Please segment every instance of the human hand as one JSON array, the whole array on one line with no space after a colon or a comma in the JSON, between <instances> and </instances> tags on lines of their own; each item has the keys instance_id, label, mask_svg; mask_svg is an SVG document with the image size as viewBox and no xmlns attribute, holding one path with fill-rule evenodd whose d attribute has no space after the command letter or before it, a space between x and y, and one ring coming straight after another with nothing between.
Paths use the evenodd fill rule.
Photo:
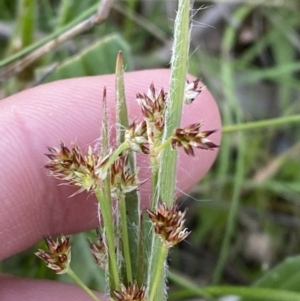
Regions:
<instances>
[{"instance_id":1,"label":"human hand","mask_svg":"<svg viewBox=\"0 0 300 301\"><path fill-rule=\"evenodd\" d=\"M107 86L108 113L112 127L114 123L115 92L114 88L114 75L79 78L55 82L27 90L0 101L0 176L1 180L0 193L0 261L21 251L41 240L44 236L75 233L98 227L97 207L95 198L82 193L71 198L67 198L76 191L76 187L58 186L58 181L47 176L47 172L43 167L46 161L44 154L47 150L46 146L58 146L62 141L68 145L73 141L83 148L98 139L100 134L102 98L103 88ZM0 275L0 296L2 301L29 300L90 300L90 297L77 286L45 280L23 279L6 275ZM152 81L157 89L163 88L167 91L170 74L170 70L150 70L125 74L125 86L130 118L141 117L140 109L135 99L135 92L146 93ZM188 191L204 176L211 166L218 151L195 150L195 157L189 157L180 150L178 163L177 186L178 191ZM204 89L192 105L184 106L182 125L185 126L200 120L204 121L203 130L219 129L210 138L214 143L219 144L221 135L221 127L218 109L209 91ZM147 156L139 155L137 164L140 166L139 179L146 179L150 176ZM150 183L145 183L140 187L142 206L146 207L149 201Z\"/></svg>"}]
</instances>

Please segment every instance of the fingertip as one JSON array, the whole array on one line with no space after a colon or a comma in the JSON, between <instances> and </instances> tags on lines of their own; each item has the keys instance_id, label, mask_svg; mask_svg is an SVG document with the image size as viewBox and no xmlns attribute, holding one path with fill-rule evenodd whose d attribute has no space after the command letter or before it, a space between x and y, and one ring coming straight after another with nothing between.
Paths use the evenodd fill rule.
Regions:
<instances>
[{"instance_id":1,"label":"fingertip","mask_svg":"<svg viewBox=\"0 0 300 301\"><path fill-rule=\"evenodd\" d=\"M46 235L67 234L94 228L98 225L97 205L94 197L90 197L85 194L79 195L73 198L68 198L75 191L73 187L59 186L57 181L48 177L44 167L46 159L44 155L47 146L56 146L62 141L67 144L75 140L79 145L84 147L92 143L99 137L101 121L101 102L104 85L107 89L107 95L111 124L114 124L115 82L114 74L106 76L81 78L59 81L28 90L13 96L0 103L1 116L0 125L0 155L8 159L0 160L1 170L6 170L5 177L1 178L0 194L2 202L0 204L0 228L5 230L0 231L0 240L2 244L0 251L0 259L20 251L40 240ZM184 107L182 126L203 120L203 130L220 129L210 137L213 142L219 145L221 136L221 128L220 117L218 109L211 94L206 88L192 105ZM163 88L167 90L171 71L165 70L148 70L125 74L126 93L131 119L141 116L139 108L135 100L136 92L146 92L152 81L157 89ZM179 152L177 185L178 191L187 191L204 176L211 166L217 154L217 150L213 151L196 150L196 158L188 157L181 151ZM150 185L149 181L141 187L144 205L149 201ZM142 180L150 178L148 163L144 163L140 176ZM146 162L145 158L140 161Z\"/></svg>"},{"instance_id":2,"label":"fingertip","mask_svg":"<svg viewBox=\"0 0 300 301\"><path fill-rule=\"evenodd\" d=\"M27 301L41 301L39 300L48 301L58 300L71 301L90 301L91 297L79 287L73 284L63 283L58 281L44 280L39 279L37 280L15 277L8 275L0 275L0 283L1 301L14 301L18 300ZM108 300L108 297L103 295L99 293L94 293L103 301Z\"/></svg>"}]
</instances>

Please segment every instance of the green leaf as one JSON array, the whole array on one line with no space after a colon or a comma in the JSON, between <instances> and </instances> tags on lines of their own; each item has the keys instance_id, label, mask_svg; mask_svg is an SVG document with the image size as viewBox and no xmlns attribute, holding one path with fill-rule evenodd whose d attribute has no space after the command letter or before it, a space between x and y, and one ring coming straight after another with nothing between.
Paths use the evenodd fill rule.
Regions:
<instances>
[{"instance_id":1,"label":"green leaf","mask_svg":"<svg viewBox=\"0 0 300 301\"><path fill-rule=\"evenodd\" d=\"M266 273L265 275L254 284L255 287L274 288L279 288L283 290L288 290L296 292L300 292L300 256L296 256L294 257L290 257L285 260L274 268Z\"/></svg>"}]
</instances>

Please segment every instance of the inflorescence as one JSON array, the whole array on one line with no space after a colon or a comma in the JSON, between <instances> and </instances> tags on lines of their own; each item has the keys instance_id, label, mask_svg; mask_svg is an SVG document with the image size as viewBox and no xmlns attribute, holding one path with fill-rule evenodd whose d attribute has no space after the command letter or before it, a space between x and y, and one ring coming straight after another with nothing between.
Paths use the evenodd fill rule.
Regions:
<instances>
[{"instance_id":1,"label":"inflorescence","mask_svg":"<svg viewBox=\"0 0 300 301\"><path fill-rule=\"evenodd\" d=\"M147 94L137 94L136 99L141 108L143 118L143 122L133 121L125 131L124 148L121 153L117 154L111 163L110 157L114 153L113 149L107 156L101 156L98 150L88 147L87 156L83 154L81 149L74 143L70 149L62 142L59 148L49 147L47 156L49 160L45 166L53 177L74 185L80 189L75 194L85 191L91 193L103 189L105 180L109 179L112 200L117 200L128 193L138 189L141 183L138 179L136 173L129 167L128 158L128 151L149 154L159 160L159 152L169 145L174 149L182 148L187 155L194 156L194 147L206 150L212 150L218 146L208 139L216 130L202 131L202 121L182 128L175 129L172 136L163 141L163 134L165 126L165 115L168 102L168 94L162 89L157 91L152 83ZM191 233L184 227L186 211L180 211L176 203L169 208L161 200L156 207L147 211L149 218L153 225L154 232L158 235L164 247L168 249L185 239ZM45 238L48 251L39 250L35 254L45 262L49 268L60 274L68 272L71 256L71 248L69 244L69 238L63 237L56 241L49 237ZM146 290L145 286L139 286L136 282L132 283L121 284L120 288L113 291L113 300L133 300L140 301L145 300ZM98 266L106 270L109 264L105 236L98 231L96 243L89 241L91 252ZM203 89L199 80L191 82L186 82L184 103L191 104Z\"/></svg>"}]
</instances>

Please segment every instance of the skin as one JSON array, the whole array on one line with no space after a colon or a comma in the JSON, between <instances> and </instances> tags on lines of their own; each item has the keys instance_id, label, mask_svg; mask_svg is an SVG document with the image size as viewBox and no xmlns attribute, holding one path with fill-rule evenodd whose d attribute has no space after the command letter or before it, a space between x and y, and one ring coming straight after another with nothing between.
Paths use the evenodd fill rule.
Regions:
<instances>
[{"instance_id":1,"label":"skin","mask_svg":"<svg viewBox=\"0 0 300 301\"><path fill-rule=\"evenodd\" d=\"M97 76L58 81L27 90L0 101L0 184L0 261L26 249L41 240L47 235L72 234L97 227L98 223L95 198L84 193L68 198L77 189L69 186L60 186L58 181L48 176L44 167L46 159L47 146L58 146L61 141L70 146L70 142L75 141L83 149L88 145L98 141L101 124L101 111L103 87L107 86L108 113L112 130L114 121L114 75ZM47 280L23 279L7 275L0 275L0 293L2 301L29 300L90 300L89 296L76 286ZM216 157L218 151L195 150L196 157L188 157L181 149L179 153L177 177L177 195L190 190L207 173ZM204 89L192 105L184 107L182 127L203 119L203 130L219 129L209 137L216 144L220 145L221 129L219 112L214 100L208 90ZM153 81L157 90L163 87L167 91L170 74L169 70L148 70L125 74L126 92L130 118L141 120L140 108L135 100L135 92L145 93ZM138 162L140 169L139 176L141 180L150 178L149 167L146 156L139 155ZM150 181L140 187L142 207L144 209L149 205ZM111 133L113 139L113 129Z\"/></svg>"}]
</instances>

